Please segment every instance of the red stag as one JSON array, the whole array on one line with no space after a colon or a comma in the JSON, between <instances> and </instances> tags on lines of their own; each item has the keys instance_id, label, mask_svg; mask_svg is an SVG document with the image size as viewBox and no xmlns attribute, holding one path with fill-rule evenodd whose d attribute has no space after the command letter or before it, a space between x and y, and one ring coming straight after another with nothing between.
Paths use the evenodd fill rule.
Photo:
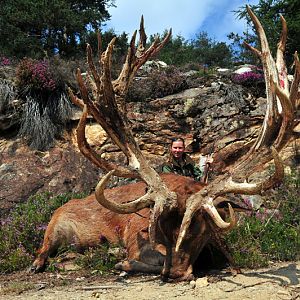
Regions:
<instances>
[{"instance_id":1,"label":"red stag","mask_svg":"<svg viewBox=\"0 0 300 300\"><path fill-rule=\"evenodd\" d=\"M139 68L165 45L170 37L171 31L162 42L156 40L149 48L145 49L146 37L142 19L140 29L140 38L137 49L135 45L136 32L133 36L123 68L117 80L112 80L110 72L113 47L115 39L111 41L105 52L99 54L100 74L93 63L91 48L87 46L87 58L90 71L85 82L78 69L77 77L82 99L77 98L70 90L72 101L84 109L77 131L77 138L79 147L82 153L95 164L108 172L99 182L93 195L87 197L84 201L72 200L57 210L53 216L46 231L43 245L33 266L37 270L42 268L48 256L64 241L69 242L74 239L79 247L93 246L99 242L99 235L104 236L109 242L115 242L121 239L128 251L128 260L117 265L118 269L148 272L158 272L165 278L184 280L191 278L193 270L193 265L204 247L209 243L213 243L221 249L227 258L232 263L230 253L222 241L223 232L230 229L235 223L233 210L229 204L227 209L221 209L221 202L231 202L225 198L232 194L259 194L282 180L284 169L277 153L292 139L295 112L299 104L298 86L300 79L300 66L297 54L295 54L295 68L294 79L289 89L284 54L287 32L285 19L281 18L283 30L278 45L276 63L272 57L263 28L251 9L247 7L248 12L255 25L261 44L261 50L248 46L261 60L265 76L267 99L267 108L263 124L256 140L247 146L248 152L227 168L223 174L217 176L206 185L195 182L192 179L176 175L159 175L147 162L132 134L126 112L125 96L129 85ZM88 113L103 127L111 139L122 151L128 159L128 166L121 166L100 158L88 144L85 135L85 124ZM275 170L274 175L262 182L249 181L250 176L261 169L274 158ZM112 175L130 178L140 178L140 182L112 189L105 189L106 184ZM226 222L222 219L229 210L230 222Z\"/></svg>"}]
</instances>

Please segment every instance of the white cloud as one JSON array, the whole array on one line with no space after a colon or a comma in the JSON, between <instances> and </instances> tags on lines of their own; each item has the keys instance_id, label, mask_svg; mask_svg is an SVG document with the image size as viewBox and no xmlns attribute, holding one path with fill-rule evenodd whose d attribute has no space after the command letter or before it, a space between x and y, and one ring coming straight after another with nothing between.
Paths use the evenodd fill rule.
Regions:
<instances>
[{"instance_id":1,"label":"white cloud","mask_svg":"<svg viewBox=\"0 0 300 300\"><path fill-rule=\"evenodd\" d=\"M124 31L130 35L138 28L141 15L144 15L146 33L149 34L163 33L165 29L173 28L172 29L174 35L180 34L187 39L192 38L198 32L203 31L207 31L209 35L218 39L226 39L226 35L232 31L237 32L243 32L244 22L236 20L232 11L243 5L257 3L259 0L224 0L220 1L212 0L154 0L150 1L140 0L116 0L115 3L117 7L108 9L111 15L111 21L108 22L106 28L113 28L118 35Z\"/></svg>"}]
</instances>

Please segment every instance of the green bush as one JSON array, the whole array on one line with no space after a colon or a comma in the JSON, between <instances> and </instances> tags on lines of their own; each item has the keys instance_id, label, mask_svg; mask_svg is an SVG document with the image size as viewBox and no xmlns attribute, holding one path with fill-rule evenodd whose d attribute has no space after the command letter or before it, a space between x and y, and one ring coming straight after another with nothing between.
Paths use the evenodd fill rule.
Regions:
<instances>
[{"instance_id":1,"label":"green bush","mask_svg":"<svg viewBox=\"0 0 300 300\"><path fill-rule=\"evenodd\" d=\"M231 248L234 259L238 266L254 268L268 265L269 261L287 261L300 259L300 174L296 172L287 177L283 185L277 190L275 195L270 200L269 204L270 208L262 207L250 216L245 216L240 224L227 235L226 239Z\"/></svg>"},{"instance_id":2,"label":"green bush","mask_svg":"<svg viewBox=\"0 0 300 300\"><path fill-rule=\"evenodd\" d=\"M53 197L50 193L46 193L33 196L25 203L19 204L11 213L7 218L1 220L0 235L0 273L6 273L23 269L31 264L36 254L36 251L41 245L46 227L54 210L62 205L72 198L76 197L77 198L84 196L80 195L67 194Z\"/></svg>"},{"instance_id":3,"label":"green bush","mask_svg":"<svg viewBox=\"0 0 300 300\"><path fill-rule=\"evenodd\" d=\"M109 243L104 243L95 248L87 249L84 253L84 255L76 259L76 264L86 269L88 269L95 273L103 274L114 268L115 264L125 256L122 246L114 246L107 244Z\"/></svg>"},{"instance_id":4,"label":"green bush","mask_svg":"<svg viewBox=\"0 0 300 300\"><path fill-rule=\"evenodd\" d=\"M177 93L184 90L188 87L185 76L175 67L168 67L164 69L155 69L149 72L146 77L142 77L137 80L133 82L129 89L128 94L128 101L142 101L146 99L153 99L158 98Z\"/></svg>"}]
</instances>

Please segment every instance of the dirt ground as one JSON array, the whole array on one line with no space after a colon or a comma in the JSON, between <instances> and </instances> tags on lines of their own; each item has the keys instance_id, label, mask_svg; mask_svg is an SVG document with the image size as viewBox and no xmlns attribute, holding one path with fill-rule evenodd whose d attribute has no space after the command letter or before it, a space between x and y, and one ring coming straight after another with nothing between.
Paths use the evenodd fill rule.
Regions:
<instances>
[{"instance_id":1,"label":"dirt ground","mask_svg":"<svg viewBox=\"0 0 300 300\"><path fill-rule=\"evenodd\" d=\"M54 299L64 300L91 299L105 299L110 300L114 299L131 300L137 299L141 300L160 299L184 299L188 300L193 299L235 299L239 300L246 299L264 300L271 299L300 299L300 262L277 263L268 268L255 270L242 270L242 274L234 276L226 270L212 272L191 282L171 283L163 283L158 276L118 274L103 277L99 275L88 275L81 271L72 271L60 273L53 273L29 274L25 272L20 272L13 274L0 276L0 299L43 299L47 300Z\"/></svg>"}]
</instances>

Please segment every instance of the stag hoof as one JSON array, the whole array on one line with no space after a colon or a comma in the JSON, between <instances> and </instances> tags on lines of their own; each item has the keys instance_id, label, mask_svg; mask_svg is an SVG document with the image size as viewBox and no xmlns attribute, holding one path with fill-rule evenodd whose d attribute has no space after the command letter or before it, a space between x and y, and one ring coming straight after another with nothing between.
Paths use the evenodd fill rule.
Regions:
<instances>
[{"instance_id":1,"label":"stag hoof","mask_svg":"<svg viewBox=\"0 0 300 300\"><path fill-rule=\"evenodd\" d=\"M44 271L45 269L45 264L42 264L34 262L27 270L27 273L40 273Z\"/></svg>"},{"instance_id":2,"label":"stag hoof","mask_svg":"<svg viewBox=\"0 0 300 300\"><path fill-rule=\"evenodd\" d=\"M31 266L27 269L27 273L39 273L43 271L43 268L36 266L33 265Z\"/></svg>"},{"instance_id":3,"label":"stag hoof","mask_svg":"<svg viewBox=\"0 0 300 300\"><path fill-rule=\"evenodd\" d=\"M127 261L123 261L121 262L120 262L115 265L115 269L120 271L124 271L128 272L131 271L131 266L129 262Z\"/></svg>"}]
</instances>

